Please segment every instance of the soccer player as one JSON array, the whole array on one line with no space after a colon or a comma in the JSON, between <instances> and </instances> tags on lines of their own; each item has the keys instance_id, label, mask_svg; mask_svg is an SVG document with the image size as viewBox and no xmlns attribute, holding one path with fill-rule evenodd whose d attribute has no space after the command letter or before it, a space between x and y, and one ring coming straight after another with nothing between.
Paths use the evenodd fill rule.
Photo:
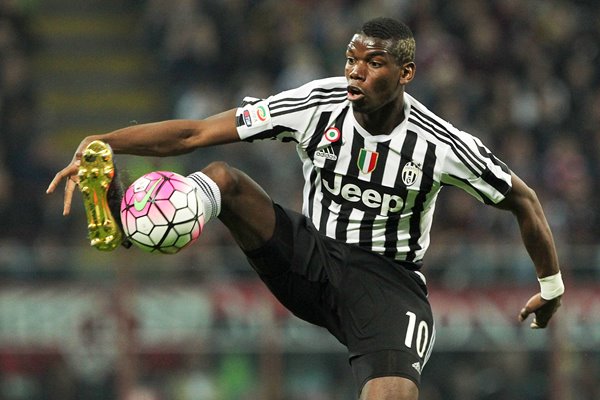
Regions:
<instances>
[{"instance_id":1,"label":"soccer player","mask_svg":"<svg viewBox=\"0 0 600 400\"><path fill-rule=\"evenodd\" d=\"M47 192L53 192L61 181L67 178L63 212L68 215L80 165L99 165L104 184L92 186L93 178L82 173L80 185L104 200L114 185L111 152L148 156L171 156L190 152L198 148L235 142L274 138L295 143L302 163L305 181L302 214L277 205L249 176L223 162L212 163L189 177L198 185L208 219L218 218L225 224L257 273L282 304L298 317L329 330L347 349L361 400L418 399L421 372L430 354L436 336L425 279L420 270L427 247L436 198L442 186L451 185L463 189L483 203L510 211L517 219L523 242L533 262L541 290L530 298L518 315L521 322L534 313L532 328L544 328L560 304L564 288L552 234L536 194L477 138L441 119L404 91L415 75L415 42L409 27L390 18L379 18L366 22L351 39L346 50L345 77L324 78L264 99L245 97L240 107L203 120L174 120L131 126L107 134L87 136L80 144L72 161L51 182ZM107 208L108 227L118 216ZM111 233L101 232L101 240Z\"/></svg>"}]
</instances>

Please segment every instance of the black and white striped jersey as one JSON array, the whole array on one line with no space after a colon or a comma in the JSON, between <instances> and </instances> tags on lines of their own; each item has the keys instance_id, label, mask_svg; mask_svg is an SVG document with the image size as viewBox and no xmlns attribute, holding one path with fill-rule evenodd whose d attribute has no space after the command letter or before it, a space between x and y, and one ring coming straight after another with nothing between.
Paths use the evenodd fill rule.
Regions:
<instances>
[{"instance_id":1,"label":"black and white striped jersey","mask_svg":"<svg viewBox=\"0 0 600 400\"><path fill-rule=\"evenodd\" d=\"M502 200L511 187L510 170L486 148L478 138L457 129L434 114L408 94L404 95L404 115L408 117L387 136L364 130L354 118L351 104L347 99L347 82L343 76L314 81L298 88L283 92L265 99L245 98L237 113L237 127L240 138L247 141L270 138L296 142L297 151L303 164L305 183L303 191L303 213L312 219L317 229L325 235L370 249L393 259L417 262L422 259L429 245L429 238L436 199L442 186L449 185L460 187L484 203L496 203Z\"/></svg>"}]
</instances>

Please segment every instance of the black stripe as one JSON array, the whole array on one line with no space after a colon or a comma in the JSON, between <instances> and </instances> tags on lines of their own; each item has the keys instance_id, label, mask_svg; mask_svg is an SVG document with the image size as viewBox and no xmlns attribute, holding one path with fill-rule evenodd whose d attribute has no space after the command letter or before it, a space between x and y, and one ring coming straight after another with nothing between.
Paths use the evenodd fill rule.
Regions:
<instances>
[{"instance_id":1,"label":"black stripe","mask_svg":"<svg viewBox=\"0 0 600 400\"><path fill-rule=\"evenodd\" d=\"M309 177L310 183L310 188L308 198L308 216L312 221L314 210L315 192L316 194L317 184L318 174L316 168L313 168ZM317 225L317 230L321 229Z\"/></svg>"},{"instance_id":2,"label":"black stripe","mask_svg":"<svg viewBox=\"0 0 600 400\"><path fill-rule=\"evenodd\" d=\"M345 98L347 94L347 88L333 88L329 89L321 88L315 88L309 92L307 96L295 98L290 97L278 99L273 101L269 106L271 111L279 108L296 106L304 104L308 102L313 98L317 98L318 95L315 93L320 93L337 96L343 95ZM323 99L323 96L318 97ZM293 103L291 104L285 104L287 103Z\"/></svg>"},{"instance_id":3,"label":"black stripe","mask_svg":"<svg viewBox=\"0 0 600 400\"><path fill-rule=\"evenodd\" d=\"M252 142L256 140L271 139L275 139L277 135L278 135L284 132L293 132L295 131L291 128L279 125L272 128L273 129L266 130L255 135L243 139L244 142ZM284 138L288 140L282 139L282 142L297 141L293 138Z\"/></svg>"},{"instance_id":4,"label":"black stripe","mask_svg":"<svg viewBox=\"0 0 600 400\"><path fill-rule=\"evenodd\" d=\"M406 261L415 261L416 251L422 249L418 242L418 241L422 234L420 226L421 222L422 213L424 209L424 205L428 195L431 191L433 184L434 168L436 163L435 144L428 142L422 171L422 175L420 189L415 199L409 224L409 251L406 256Z\"/></svg>"},{"instance_id":5,"label":"black stripe","mask_svg":"<svg viewBox=\"0 0 600 400\"><path fill-rule=\"evenodd\" d=\"M485 182L504 195L510 191L511 187L507 182L499 178L495 175L488 169L482 174L482 178ZM484 199L488 197L485 195ZM492 202L491 200L490 198L490 202Z\"/></svg>"},{"instance_id":6,"label":"black stripe","mask_svg":"<svg viewBox=\"0 0 600 400\"><path fill-rule=\"evenodd\" d=\"M452 175L448 175L451 177L456 180L464 183L464 185L469 187L478 194L484 203L490 205L495 203L492 200L487 197L487 195L482 192L475 187L471 185L471 184L468 180ZM446 186L448 185L452 186L457 187L456 185L448 184L442 184Z\"/></svg>"},{"instance_id":7,"label":"black stripe","mask_svg":"<svg viewBox=\"0 0 600 400\"><path fill-rule=\"evenodd\" d=\"M318 229L321 233L325 235L326 233L328 218L330 214L330 207L332 201L329 196L322 195L321 206L322 207L321 214ZM324 191L322 187L323 183L323 177L319 173L321 181L321 193L323 194ZM336 238L337 240L337 235Z\"/></svg>"},{"instance_id":8,"label":"black stripe","mask_svg":"<svg viewBox=\"0 0 600 400\"><path fill-rule=\"evenodd\" d=\"M326 100L328 101L314 101L304 105L293 108L286 109L279 112L271 112L271 117L275 117L301 111L311 108L323 105L329 105L338 104L342 103L346 101L346 96L338 98L333 97ZM321 99L316 99L319 100Z\"/></svg>"},{"instance_id":9,"label":"black stripe","mask_svg":"<svg viewBox=\"0 0 600 400\"><path fill-rule=\"evenodd\" d=\"M323 112L320 116L319 120L308 144L306 151L309 158L314 161L314 154L319 143L331 117L331 112ZM314 212L315 195L317 188L317 180L319 177L316 167L313 167L310 177L310 189L308 199L308 213L310 218L312 219ZM319 231L321 228L322 220L317 228Z\"/></svg>"},{"instance_id":10,"label":"black stripe","mask_svg":"<svg viewBox=\"0 0 600 400\"><path fill-rule=\"evenodd\" d=\"M336 238L343 241L347 241L347 230L349 223L350 212L354 209L353 204L346 202L341 204L340 210L336 227ZM357 162L360 149L364 147L364 138L354 129L352 148L351 151L351 161L345 175L354 177L359 175L359 170Z\"/></svg>"},{"instance_id":11,"label":"black stripe","mask_svg":"<svg viewBox=\"0 0 600 400\"><path fill-rule=\"evenodd\" d=\"M389 151L389 142L384 143L377 143L376 150L378 154L377 164L375 170L372 171L370 181L379 184L383 182L384 173L386 168ZM363 247L373 249L373 226L376 218L376 214L365 213L360 225L359 236L359 245Z\"/></svg>"},{"instance_id":12,"label":"black stripe","mask_svg":"<svg viewBox=\"0 0 600 400\"><path fill-rule=\"evenodd\" d=\"M208 183L204 181L201 177L195 174L191 174L189 177L193 180L198 184L199 188L205 195L205 196L209 201L211 205L211 213L214 214L217 210L217 203L213 192ZM211 215L208 217L212 217L215 215Z\"/></svg>"},{"instance_id":13,"label":"black stripe","mask_svg":"<svg viewBox=\"0 0 600 400\"><path fill-rule=\"evenodd\" d=\"M312 160L314 160L314 154L316 150L317 146L321 139L329 122L332 112L323 112L320 117L306 150L308 157Z\"/></svg>"},{"instance_id":14,"label":"black stripe","mask_svg":"<svg viewBox=\"0 0 600 400\"><path fill-rule=\"evenodd\" d=\"M251 100L247 100L247 98L244 98L242 102L240 104L239 108L242 108L248 105L253 105L259 103L261 100L262 99L254 98Z\"/></svg>"},{"instance_id":15,"label":"black stripe","mask_svg":"<svg viewBox=\"0 0 600 400\"><path fill-rule=\"evenodd\" d=\"M236 118L236 127L238 127L245 126L244 117L243 119L243 114L239 114Z\"/></svg>"},{"instance_id":16,"label":"black stripe","mask_svg":"<svg viewBox=\"0 0 600 400\"><path fill-rule=\"evenodd\" d=\"M405 202L404 206L406 206L407 192L406 186L402 183L402 171L405 165L410 161L412 161L417 141L417 134L413 131L406 131L406 136L401 148L401 157L397 172L394 186L398 191L400 196ZM395 256L398 251L398 226L401 213L402 215L403 209L399 214L390 216L386 222L385 233L384 255L390 258L395 258Z\"/></svg>"},{"instance_id":17,"label":"black stripe","mask_svg":"<svg viewBox=\"0 0 600 400\"><path fill-rule=\"evenodd\" d=\"M510 174L510 170L506 164L499 159L493 154L485 147L481 145L477 145L477 148L481 155L489 159L495 165L501 168L505 173Z\"/></svg>"},{"instance_id":18,"label":"black stripe","mask_svg":"<svg viewBox=\"0 0 600 400\"><path fill-rule=\"evenodd\" d=\"M339 158L340 154L341 148L343 144L343 136L344 122L350 107L346 106L342 111L339 116L337 116L333 126L339 130L341 134L340 139L328 146ZM334 171L337 161L326 159L324 164L324 168ZM324 135L325 130L323 130Z\"/></svg>"}]
</instances>

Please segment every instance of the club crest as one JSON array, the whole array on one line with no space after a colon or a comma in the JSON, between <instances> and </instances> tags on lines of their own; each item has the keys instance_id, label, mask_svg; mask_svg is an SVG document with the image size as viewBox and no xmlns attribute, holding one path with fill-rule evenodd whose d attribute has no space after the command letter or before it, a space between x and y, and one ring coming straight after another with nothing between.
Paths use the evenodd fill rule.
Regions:
<instances>
[{"instance_id":1,"label":"club crest","mask_svg":"<svg viewBox=\"0 0 600 400\"><path fill-rule=\"evenodd\" d=\"M409 186L415 183L420 176L422 172L418 165L410 160L403 168L401 174L402 180L405 185Z\"/></svg>"}]
</instances>

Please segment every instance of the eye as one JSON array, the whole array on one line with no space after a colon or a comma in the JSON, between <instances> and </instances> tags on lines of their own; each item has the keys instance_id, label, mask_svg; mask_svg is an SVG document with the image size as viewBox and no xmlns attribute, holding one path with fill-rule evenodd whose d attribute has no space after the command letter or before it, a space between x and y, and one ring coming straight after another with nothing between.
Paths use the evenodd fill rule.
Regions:
<instances>
[{"instance_id":1,"label":"eye","mask_svg":"<svg viewBox=\"0 0 600 400\"><path fill-rule=\"evenodd\" d=\"M383 66L384 65L380 62L376 61L371 61L370 60L369 65L374 68L379 68Z\"/></svg>"},{"instance_id":2,"label":"eye","mask_svg":"<svg viewBox=\"0 0 600 400\"><path fill-rule=\"evenodd\" d=\"M355 59L353 57L347 56L346 59L346 63L349 65L353 65L355 63Z\"/></svg>"}]
</instances>

